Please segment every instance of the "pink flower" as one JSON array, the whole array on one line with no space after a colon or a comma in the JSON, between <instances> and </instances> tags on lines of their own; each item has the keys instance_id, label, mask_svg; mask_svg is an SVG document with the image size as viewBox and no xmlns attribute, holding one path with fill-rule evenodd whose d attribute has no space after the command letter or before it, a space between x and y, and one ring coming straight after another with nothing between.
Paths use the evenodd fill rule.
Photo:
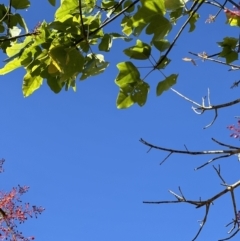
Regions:
<instances>
[{"instance_id":1,"label":"pink flower","mask_svg":"<svg viewBox=\"0 0 240 241\"><path fill-rule=\"evenodd\" d=\"M40 214L45 210L43 207L32 206L28 203L22 204L21 200L21 196L29 190L29 186L22 186L18 185L18 187L12 188L13 189L9 192L0 191L0 240L21 241L27 241L34 240L33 236L28 237L24 237L22 233L17 230L17 224L20 224L26 221L30 216L31 218L34 214L36 218ZM3 159L0 163L0 170L2 169L2 165L4 161Z\"/></svg>"}]
</instances>

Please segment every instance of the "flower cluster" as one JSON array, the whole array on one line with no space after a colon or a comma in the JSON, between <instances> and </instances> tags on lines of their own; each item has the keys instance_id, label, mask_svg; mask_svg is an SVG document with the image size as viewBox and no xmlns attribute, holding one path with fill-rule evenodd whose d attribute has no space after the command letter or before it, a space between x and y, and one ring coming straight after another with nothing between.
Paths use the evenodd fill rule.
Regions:
<instances>
[{"instance_id":1,"label":"flower cluster","mask_svg":"<svg viewBox=\"0 0 240 241\"><path fill-rule=\"evenodd\" d=\"M27 238L22 235L22 233L17 230L17 224L20 223L20 224L27 220L28 217L36 216L44 211L43 207L30 206L29 203L21 204L20 197L29 190L29 186L22 186L18 185L20 186L14 188L9 192L0 191L0 240L21 241L27 241L34 240L34 236L27 237ZM0 160L0 171L3 171L2 166L4 160Z\"/></svg>"},{"instance_id":2,"label":"flower cluster","mask_svg":"<svg viewBox=\"0 0 240 241\"><path fill-rule=\"evenodd\" d=\"M240 121L239 119L237 125L231 125L227 127L228 129L232 131L231 135L230 136L234 138L240 138Z\"/></svg>"}]
</instances>

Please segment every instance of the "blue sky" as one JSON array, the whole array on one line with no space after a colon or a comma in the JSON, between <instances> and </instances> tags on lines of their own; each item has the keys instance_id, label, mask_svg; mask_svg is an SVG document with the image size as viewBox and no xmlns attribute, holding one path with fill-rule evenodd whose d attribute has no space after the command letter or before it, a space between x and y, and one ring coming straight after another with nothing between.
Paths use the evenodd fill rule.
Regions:
<instances>
[{"instance_id":1,"label":"blue sky","mask_svg":"<svg viewBox=\"0 0 240 241\"><path fill-rule=\"evenodd\" d=\"M194 168L209 160L211 156L188 156L172 155L162 166L158 165L168 154L153 150L147 153L148 148L139 142L140 137L156 145L172 148L184 149L184 144L191 150L205 150L222 148L211 141L212 137L226 143L238 145L238 141L230 138L227 126L236 122L234 116L239 115L239 107L235 106L219 111L219 117L213 126L205 130L202 128L212 120L214 113L210 112L200 116L191 111L191 104L170 91L157 98L155 90L157 83L164 78L158 73L151 74L147 79L151 87L147 103L144 107L134 106L126 110L118 110L115 105L118 89L114 82L117 72L116 63L128 60L119 47L124 42L114 41L112 51L104 57L110 62L110 66L103 74L78 83L76 94L72 91L55 94L45 84L30 97L24 98L21 91L22 79L25 71L21 69L0 78L0 105L1 117L0 134L1 157L6 158L5 171L1 176L1 189L8 190L19 184L30 186L30 191L25 196L24 200L36 205L43 205L47 210L36 220L30 220L18 228L27 235L34 235L37 240L69 240L100 241L191 240L199 228L198 220L202 219L205 211L186 204L166 205L146 205L142 201L174 200L167 190L177 191L179 185L188 199L209 198L223 189L220 180L211 165L194 172ZM226 36L238 37L240 29L226 26L224 14L214 24L204 24L209 14L215 14L217 9L203 7L196 31L188 35L187 28L170 55L172 62L164 72L167 75L179 73L178 83L174 88L195 101L201 102L201 98L207 94L207 87L211 92L211 100L213 104L218 104L238 98L239 88L229 89L233 82L238 80L238 71L228 71L228 67L196 59L197 67L181 60L185 57L190 57L188 51L199 53L205 51L210 54L216 53L221 49L215 44ZM216 240L226 237L229 229L224 226L234 218L230 194L214 203L211 208L207 223L198 240ZM47 1L32 1L31 7L26 11L22 11L30 30L43 20L52 21L55 8L51 7ZM221 164L223 176L230 185L238 180L240 167L236 156L214 163ZM179 28L177 24L169 38L170 42ZM113 22L109 29L114 31L116 27ZM236 191L236 199L239 200L239 191ZM133 46L134 40L125 46ZM145 66L140 61L135 65ZM146 39L142 34L141 39ZM2 60L6 57L1 55Z\"/></svg>"}]
</instances>

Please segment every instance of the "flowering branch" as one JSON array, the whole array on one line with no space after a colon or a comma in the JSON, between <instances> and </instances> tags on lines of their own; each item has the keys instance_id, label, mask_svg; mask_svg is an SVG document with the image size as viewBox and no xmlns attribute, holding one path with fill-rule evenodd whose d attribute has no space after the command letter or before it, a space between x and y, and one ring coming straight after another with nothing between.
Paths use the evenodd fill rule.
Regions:
<instances>
[{"instance_id":1,"label":"flowering branch","mask_svg":"<svg viewBox=\"0 0 240 241\"><path fill-rule=\"evenodd\" d=\"M34 214L35 218L45 210L43 207L32 206L32 208L29 203L25 203L24 205L20 205L21 201L21 196L29 190L29 186L23 186L17 185L19 186L14 188L9 192L0 191L0 240L6 240L10 239L10 241L27 241L34 240L33 236L28 237L24 237L21 232L18 231L16 221L20 224L26 221L29 217L33 217ZM5 160L3 158L0 162L0 172L4 171L3 170L2 166Z\"/></svg>"}]
</instances>

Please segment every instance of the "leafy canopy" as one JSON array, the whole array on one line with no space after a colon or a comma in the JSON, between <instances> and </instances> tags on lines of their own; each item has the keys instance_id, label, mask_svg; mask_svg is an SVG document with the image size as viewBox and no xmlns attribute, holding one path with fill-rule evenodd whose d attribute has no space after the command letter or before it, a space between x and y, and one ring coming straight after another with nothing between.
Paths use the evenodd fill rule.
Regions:
<instances>
[{"instance_id":1,"label":"leafy canopy","mask_svg":"<svg viewBox=\"0 0 240 241\"><path fill-rule=\"evenodd\" d=\"M119 39L129 43L129 47L123 50L127 60L116 65L119 71L115 81L116 85L120 88L116 103L118 108L128 108L135 103L142 107L146 102L150 86L146 78L154 71L158 71L163 77L159 77L159 83L155 86L157 97L177 83L178 73L172 73L166 77L163 71L171 62L168 55L184 28L188 26L190 33L196 29L196 22L200 16L197 12L205 2L201 0L192 1L184 0L122 0L118 2L113 0L61 0L52 22L48 23L44 21L38 24L33 31L29 32L25 21L21 14L21 10L29 8L30 0L12 0L10 8L0 3L0 48L7 57L5 64L0 70L0 75L4 75L22 66L26 72L23 78L22 90L25 98L41 87L45 81L53 92L58 93L63 89L67 90L71 88L76 92L76 80L85 80L93 76L101 74L109 65L104 56L104 52L110 52L114 40ZM217 43L223 50L217 55L225 60L228 64L238 59L238 38L227 37ZM240 17L239 10L229 10L223 5L215 4L220 10L224 10L227 19L226 23L232 26L240 26ZM172 42L169 41L168 37L180 17L187 19ZM136 67L136 61L146 61L152 65L145 77L141 75L140 69ZM121 32L108 32L105 27L118 18L120 19ZM149 42L143 42L141 38L144 34L148 36ZM52 6L56 6L56 0L48 0ZM97 47L97 51L93 51L92 45ZM212 21L215 19L213 15Z\"/></svg>"}]
</instances>

